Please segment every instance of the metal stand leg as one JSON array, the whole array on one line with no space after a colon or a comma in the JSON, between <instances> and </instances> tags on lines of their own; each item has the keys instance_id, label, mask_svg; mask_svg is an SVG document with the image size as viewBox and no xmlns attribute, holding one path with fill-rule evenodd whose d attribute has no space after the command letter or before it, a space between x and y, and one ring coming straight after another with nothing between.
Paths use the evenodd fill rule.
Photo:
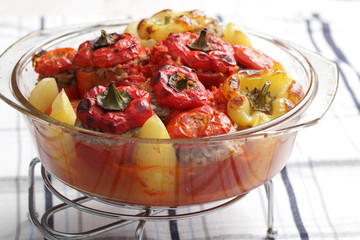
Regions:
<instances>
[{"instance_id":1,"label":"metal stand leg","mask_svg":"<svg viewBox=\"0 0 360 240\"><path fill-rule=\"evenodd\" d=\"M277 229L275 228L274 227L274 217L273 213L274 199L273 183L271 179L264 184L268 201L268 212L267 227L268 225L267 234L267 239L275 239L278 233Z\"/></svg>"},{"instance_id":2,"label":"metal stand leg","mask_svg":"<svg viewBox=\"0 0 360 240\"><path fill-rule=\"evenodd\" d=\"M143 220L140 220L140 221L137 227L135 234L135 239L137 240L141 240L143 236L143 232L145 228L147 221ZM150 215L154 212L150 209L148 209L147 208L145 216L146 215L147 216L152 216Z\"/></svg>"},{"instance_id":3,"label":"metal stand leg","mask_svg":"<svg viewBox=\"0 0 360 240\"><path fill-rule=\"evenodd\" d=\"M34 169L36 164L40 162L39 158L34 158L31 162L29 168L29 186L28 190L29 198L29 216L30 220L37 228L43 235L45 237L50 240L56 239L43 228L38 218L39 215L35 208L35 203L34 186L35 182L34 177Z\"/></svg>"}]
</instances>

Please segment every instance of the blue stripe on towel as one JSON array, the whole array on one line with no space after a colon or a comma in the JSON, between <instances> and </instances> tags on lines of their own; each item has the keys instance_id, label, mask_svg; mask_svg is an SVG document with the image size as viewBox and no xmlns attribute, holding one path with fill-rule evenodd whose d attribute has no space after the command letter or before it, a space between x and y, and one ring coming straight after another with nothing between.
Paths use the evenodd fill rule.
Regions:
<instances>
[{"instance_id":1,"label":"blue stripe on towel","mask_svg":"<svg viewBox=\"0 0 360 240\"><path fill-rule=\"evenodd\" d=\"M171 240L180 240L180 238L178 228L177 221L173 220L170 220L169 223L170 230ZM176 210L170 209L169 208L168 212L169 215L172 216L170 215L174 215L176 214Z\"/></svg>"},{"instance_id":2,"label":"blue stripe on towel","mask_svg":"<svg viewBox=\"0 0 360 240\"><path fill-rule=\"evenodd\" d=\"M332 49L337 58L335 61L339 67L339 73L344 81L347 90L349 91L350 95L354 102L359 112L360 112L360 103L349 83L349 81L339 64L341 62L345 63L353 69L356 73L358 77L358 79L360 79L360 75L359 74L356 70L349 62L343 53L340 49L335 43L332 36L329 24L323 21L318 14L314 14L313 17L318 20L321 24L324 37L327 42ZM307 21L308 28L308 32L313 45L318 52L321 52L320 48L317 45L314 40L312 32L310 25L310 21Z\"/></svg>"},{"instance_id":3,"label":"blue stripe on towel","mask_svg":"<svg viewBox=\"0 0 360 240\"><path fill-rule=\"evenodd\" d=\"M291 208L291 210L294 221L299 233L302 240L308 240L309 238L308 234L303 224L298 207L295 194L289 179L286 167L281 171L281 176L287 191Z\"/></svg>"}]
</instances>

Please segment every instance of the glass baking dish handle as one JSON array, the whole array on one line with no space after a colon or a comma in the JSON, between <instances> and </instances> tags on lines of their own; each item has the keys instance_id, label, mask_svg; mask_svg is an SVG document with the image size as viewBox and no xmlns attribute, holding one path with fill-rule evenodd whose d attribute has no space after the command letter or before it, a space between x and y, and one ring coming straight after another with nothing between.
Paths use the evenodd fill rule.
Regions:
<instances>
[{"instance_id":1,"label":"glass baking dish handle","mask_svg":"<svg viewBox=\"0 0 360 240\"><path fill-rule=\"evenodd\" d=\"M337 90L339 82L339 73L337 65L332 61L316 53L296 45L296 49L299 50L299 53L304 56L310 67L310 73L312 78L313 84L313 93L308 97L310 98L306 103L304 107L299 110L301 112L295 123L285 124L289 126L277 128L275 131L287 132L291 131L296 131L301 129L305 127L311 126L319 122L323 117L330 107L335 97Z\"/></svg>"}]
</instances>

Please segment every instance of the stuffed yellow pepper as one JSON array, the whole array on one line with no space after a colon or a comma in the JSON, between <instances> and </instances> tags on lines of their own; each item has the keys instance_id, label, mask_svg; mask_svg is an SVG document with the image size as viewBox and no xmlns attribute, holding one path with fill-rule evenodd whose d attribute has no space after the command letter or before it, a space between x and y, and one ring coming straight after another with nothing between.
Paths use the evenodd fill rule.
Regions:
<instances>
[{"instance_id":1,"label":"stuffed yellow pepper","mask_svg":"<svg viewBox=\"0 0 360 240\"><path fill-rule=\"evenodd\" d=\"M228 101L227 106L227 112L231 120L238 125L238 129L243 129L256 126L269 121L291 110L303 97L303 90L300 85L291 78L286 72L272 69L262 69L260 70L242 70L226 79L222 88L223 94Z\"/></svg>"}]
</instances>

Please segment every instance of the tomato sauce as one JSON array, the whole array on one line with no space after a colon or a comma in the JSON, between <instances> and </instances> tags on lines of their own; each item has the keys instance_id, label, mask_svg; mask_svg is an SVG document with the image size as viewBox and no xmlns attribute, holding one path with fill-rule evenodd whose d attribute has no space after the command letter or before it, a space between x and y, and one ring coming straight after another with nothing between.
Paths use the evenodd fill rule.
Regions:
<instances>
[{"instance_id":1,"label":"tomato sauce","mask_svg":"<svg viewBox=\"0 0 360 240\"><path fill-rule=\"evenodd\" d=\"M158 166L140 167L133 162L132 156L135 143L130 141L118 146L108 146L82 139L49 127L38 125L35 138L38 142L40 156L42 163L46 169L61 181L80 191L90 194L97 197L119 203L144 206L168 206L172 207L205 203L221 200L243 194L264 183L272 177L283 168L290 154L296 133L290 133L281 136L246 140L241 151L222 161L216 161L210 157L208 162L202 164L190 163L183 163L180 155L177 166L172 168ZM149 176L155 176L162 175L161 182L149 181ZM160 183L162 187L151 185Z\"/></svg>"}]
</instances>

